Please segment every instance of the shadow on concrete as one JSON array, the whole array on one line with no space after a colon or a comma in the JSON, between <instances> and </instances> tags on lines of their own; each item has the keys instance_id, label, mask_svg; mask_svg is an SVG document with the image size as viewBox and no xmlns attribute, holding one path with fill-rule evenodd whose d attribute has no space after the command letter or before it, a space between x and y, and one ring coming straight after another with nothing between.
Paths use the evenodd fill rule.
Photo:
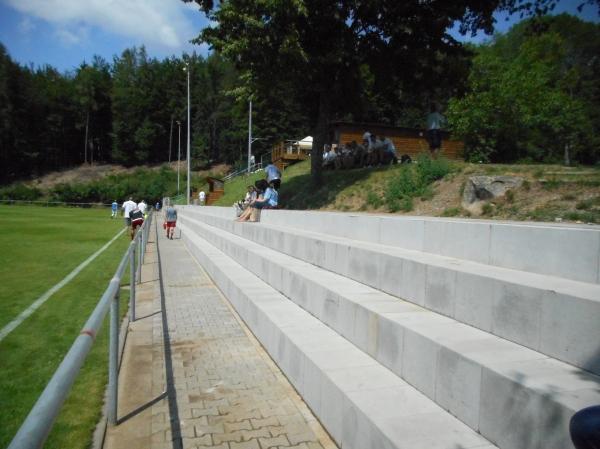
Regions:
<instances>
[{"instance_id":1,"label":"shadow on concrete","mask_svg":"<svg viewBox=\"0 0 600 449\"><path fill-rule=\"evenodd\" d=\"M137 321L145 319L156 315L161 313L162 311L163 310L158 310L150 314L143 316L139 317L135 317L137 318L133 321Z\"/></svg>"},{"instance_id":2,"label":"shadow on concrete","mask_svg":"<svg viewBox=\"0 0 600 449\"><path fill-rule=\"evenodd\" d=\"M117 420L117 425L121 424L137 415L147 409L163 399L167 396L167 392L163 392L163 393L150 401L148 403L144 404L122 417Z\"/></svg>"},{"instance_id":3,"label":"shadow on concrete","mask_svg":"<svg viewBox=\"0 0 600 449\"><path fill-rule=\"evenodd\" d=\"M163 276L159 245L157 237L156 242L156 246L158 265L159 281L161 301L162 321L164 351L166 378L166 393L168 400L172 441L172 445L173 449L183 449L183 444L178 409L177 400L173 370L171 344L170 339L164 287ZM158 227L155 222L155 230L158 236Z\"/></svg>"}]
</instances>

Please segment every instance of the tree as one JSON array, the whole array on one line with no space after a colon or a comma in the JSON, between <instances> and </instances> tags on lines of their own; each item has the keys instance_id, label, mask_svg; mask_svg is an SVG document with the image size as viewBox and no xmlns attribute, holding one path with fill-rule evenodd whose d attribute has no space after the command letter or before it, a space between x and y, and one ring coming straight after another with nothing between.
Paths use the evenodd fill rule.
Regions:
<instances>
[{"instance_id":1,"label":"tree","mask_svg":"<svg viewBox=\"0 0 600 449\"><path fill-rule=\"evenodd\" d=\"M512 12L529 11L544 12L554 6L557 1L543 0L532 2L517 0L476 1L472 0L455 1L383 0L357 1L300 0L223 1L215 8L212 0L196 0L216 25L202 31L197 41L210 43L211 47L231 60L240 69L248 91L260 97L268 92L281 80L293 83L297 99L301 101L311 120L311 127L314 136L311 167L313 182L321 183L321 164L323 144L328 140L328 124L333 117L346 115L360 108L367 87L388 97L399 94L392 86L398 86L401 90L416 89L431 90L430 86L440 85L444 81L443 63L464 54L464 48L447 33L455 21L461 21L463 33L480 29L491 32L493 28L493 13L498 7Z\"/></svg>"},{"instance_id":2,"label":"tree","mask_svg":"<svg viewBox=\"0 0 600 449\"><path fill-rule=\"evenodd\" d=\"M600 156L598 133L600 129L600 79L596 54L600 53L600 27L566 15L521 23L505 35L496 36L494 43L479 47L469 79L469 93L451 101L448 113L450 123L454 131L465 140L469 158L476 160L509 162L525 158L540 161L556 161L563 159L567 164L573 158L581 162L595 162ZM533 33L532 24L538 28Z\"/></svg>"}]
</instances>

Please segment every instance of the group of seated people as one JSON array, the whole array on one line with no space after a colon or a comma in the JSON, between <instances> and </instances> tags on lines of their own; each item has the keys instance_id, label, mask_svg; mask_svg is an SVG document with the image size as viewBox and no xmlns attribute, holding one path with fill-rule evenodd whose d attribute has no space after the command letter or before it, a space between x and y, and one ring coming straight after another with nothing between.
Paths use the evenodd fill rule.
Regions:
<instances>
[{"instance_id":1,"label":"group of seated people","mask_svg":"<svg viewBox=\"0 0 600 449\"><path fill-rule=\"evenodd\" d=\"M385 136L377 136L369 132L365 132L363 136L363 142L359 145L355 140L348 144L335 145L325 145L323 157L323 167L326 169L346 169L368 167L383 165L396 164L400 161L397 156L396 149L391 139ZM409 156L405 155L400 160L401 163L408 163L412 161Z\"/></svg>"},{"instance_id":2,"label":"group of seated people","mask_svg":"<svg viewBox=\"0 0 600 449\"><path fill-rule=\"evenodd\" d=\"M279 179L268 181L264 178L255 182L255 186L249 185L247 188L247 192L244 199L239 201L234 204L236 211L237 221L245 221L256 222L260 220L260 209L273 209L278 207L278 194L277 189L281 183Z\"/></svg>"}]
</instances>

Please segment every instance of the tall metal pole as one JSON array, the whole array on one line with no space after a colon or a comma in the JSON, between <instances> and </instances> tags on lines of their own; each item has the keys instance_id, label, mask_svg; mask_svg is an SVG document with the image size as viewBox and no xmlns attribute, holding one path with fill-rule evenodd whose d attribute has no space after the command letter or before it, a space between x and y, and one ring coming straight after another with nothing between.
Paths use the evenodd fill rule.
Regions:
<instances>
[{"instance_id":1,"label":"tall metal pole","mask_svg":"<svg viewBox=\"0 0 600 449\"><path fill-rule=\"evenodd\" d=\"M251 157L252 135L252 101L250 98L249 103L249 107L248 128L248 166L247 173L250 174L251 164Z\"/></svg>"},{"instance_id":2,"label":"tall metal pole","mask_svg":"<svg viewBox=\"0 0 600 449\"><path fill-rule=\"evenodd\" d=\"M177 193L179 196L180 188L180 172L181 142L181 122L177 120L178 128L178 155L177 176Z\"/></svg>"},{"instance_id":3,"label":"tall metal pole","mask_svg":"<svg viewBox=\"0 0 600 449\"><path fill-rule=\"evenodd\" d=\"M188 105L187 114L187 205L190 205L190 176L191 172L190 167L191 167L190 148L191 139L190 138L190 67L188 62L187 67L187 101Z\"/></svg>"}]
</instances>

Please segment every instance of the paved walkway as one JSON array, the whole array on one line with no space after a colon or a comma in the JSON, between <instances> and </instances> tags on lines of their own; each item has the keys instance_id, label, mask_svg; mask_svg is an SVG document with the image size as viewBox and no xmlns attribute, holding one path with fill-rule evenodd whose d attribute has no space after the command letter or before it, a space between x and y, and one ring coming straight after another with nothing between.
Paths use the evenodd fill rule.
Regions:
<instances>
[{"instance_id":1,"label":"paved walkway","mask_svg":"<svg viewBox=\"0 0 600 449\"><path fill-rule=\"evenodd\" d=\"M119 425L108 429L104 447L110 449L177 449L200 448L245 449L287 448L308 449L335 449L335 445L283 375L209 278L188 252L181 239L168 240L159 232L160 265L154 235L150 241L138 294L137 320L131 324L120 376ZM163 276L162 289L158 275L161 267Z\"/></svg>"}]
</instances>

